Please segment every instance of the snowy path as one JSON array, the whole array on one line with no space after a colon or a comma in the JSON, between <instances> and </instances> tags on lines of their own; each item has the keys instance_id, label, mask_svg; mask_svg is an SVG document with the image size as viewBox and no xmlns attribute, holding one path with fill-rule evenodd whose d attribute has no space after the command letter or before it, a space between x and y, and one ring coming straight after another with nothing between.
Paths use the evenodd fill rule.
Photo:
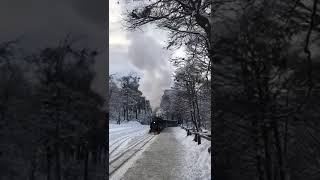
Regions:
<instances>
[{"instance_id":1,"label":"snowy path","mask_svg":"<svg viewBox=\"0 0 320 180\"><path fill-rule=\"evenodd\" d=\"M123 176L120 180L201 180L207 180L211 179L210 173L211 169L210 165L211 161L209 153L207 152L207 147L210 146L210 142L205 142L199 146L195 145L192 141L192 137L185 137L185 131L179 127L165 128L153 143L142 153L141 158L136 161L133 167L130 168Z\"/></svg>"}]
</instances>

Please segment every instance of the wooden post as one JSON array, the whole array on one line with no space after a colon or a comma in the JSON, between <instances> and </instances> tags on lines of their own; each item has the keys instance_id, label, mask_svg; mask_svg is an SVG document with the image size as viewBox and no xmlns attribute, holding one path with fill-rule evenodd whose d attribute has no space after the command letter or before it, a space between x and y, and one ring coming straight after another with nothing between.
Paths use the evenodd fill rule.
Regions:
<instances>
[{"instance_id":1,"label":"wooden post","mask_svg":"<svg viewBox=\"0 0 320 180\"><path fill-rule=\"evenodd\" d=\"M194 141L197 142L198 140L198 136L199 135L195 134Z\"/></svg>"}]
</instances>

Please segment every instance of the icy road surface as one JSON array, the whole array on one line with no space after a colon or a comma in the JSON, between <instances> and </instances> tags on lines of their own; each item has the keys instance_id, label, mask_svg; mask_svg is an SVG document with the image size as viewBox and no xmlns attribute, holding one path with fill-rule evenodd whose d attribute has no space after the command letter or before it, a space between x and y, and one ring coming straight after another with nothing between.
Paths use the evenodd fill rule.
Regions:
<instances>
[{"instance_id":1,"label":"icy road surface","mask_svg":"<svg viewBox=\"0 0 320 180\"><path fill-rule=\"evenodd\" d=\"M152 142L135 162L132 167L128 169L121 179L122 180L207 180L211 179L211 157L207 150L210 145L209 141L202 139L202 144L198 145L193 141L193 136L186 137L186 131L178 127L165 128L158 136L156 140Z\"/></svg>"}]
</instances>

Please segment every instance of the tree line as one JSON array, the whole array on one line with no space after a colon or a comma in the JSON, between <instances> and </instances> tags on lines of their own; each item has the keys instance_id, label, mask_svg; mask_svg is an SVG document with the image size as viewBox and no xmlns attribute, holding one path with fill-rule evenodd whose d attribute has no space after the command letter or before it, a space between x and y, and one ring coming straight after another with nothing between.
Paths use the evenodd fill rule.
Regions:
<instances>
[{"instance_id":1,"label":"tree line","mask_svg":"<svg viewBox=\"0 0 320 180\"><path fill-rule=\"evenodd\" d=\"M210 79L208 69L207 71L208 62L202 61L197 61L193 58L187 59L189 60L184 59L182 60L174 59L173 62L176 67L176 71L174 73L174 83L172 88L164 91L164 93L161 99L160 108L163 115L165 119L172 120L176 120L180 123L188 128L194 128L198 132L204 129L211 130L211 114L210 107L211 109L210 86Z\"/></svg>"},{"instance_id":2,"label":"tree line","mask_svg":"<svg viewBox=\"0 0 320 180\"><path fill-rule=\"evenodd\" d=\"M139 89L139 85L140 77L133 73L129 73L131 74L118 77L115 75L109 75L109 91L108 95L109 101L109 121L116 121L117 125L124 121L137 120L144 124L149 124L152 112L152 109L150 103Z\"/></svg>"},{"instance_id":3,"label":"tree line","mask_svg":"<svg viewBox=\"0 0 320 180\"><path fill-rule=\"evenodd\" d=\"M181 60L186 63L193 61L198 63L209 58L209 62L206 66L211 74L211 98L213 145L213 178L218 179L225 179L291 180L320 179L319 166L320 151L319 124L319 60L319 17L318 0L280 0L276 1L254 0L155 0L148 2L145 6L137 8L127 14L127 20L128 28L133 30L142 26L152 23L169 32L168 48L176 49L182 46L186 47L187 57ZM186 71L188 75L183 77L193 76L192 71Z\"/></svg>"},{"instance_id":4,"label":"tree line","mask_svg":"<svg viewBox=\"0 0 320 180\"><path fill-rule=\"evenodd\" d=\"M91 89L91 84L94 77L93 64L98 53L95 49L83 48L69 36L56 45L44 48L34 52L26 54L19 46L19 41L1 42L0 47L0 88L0 169L0 179L18 180L23 179L35 180L40 179L52 180L83 179L104 179L106 175L107 150L106 143L106 122L107 114L104 108L105 99Z\"/></svg>"}]
</instances>

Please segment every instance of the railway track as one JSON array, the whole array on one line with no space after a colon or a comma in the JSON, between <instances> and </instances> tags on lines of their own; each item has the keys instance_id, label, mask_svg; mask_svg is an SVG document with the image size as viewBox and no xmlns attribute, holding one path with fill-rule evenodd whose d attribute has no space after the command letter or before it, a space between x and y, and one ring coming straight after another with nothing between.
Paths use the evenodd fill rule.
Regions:
<instances>
[{"instance_id":1,"label":"railway track","mask_svg":"<svg viewBox=\"0 0 320 180\"><path fill-rule=\"evenodd\" d=\"M112 132L122 131L130 129L142 128L139 126L130 126L128 127L115 127L109 130L110 134Z\"/></svg>"},{"instance_id":2,"label":"railway track","mask_svg":"<svg viewBox=\"0 0 320 180\"><path fill-rule=\"evenodd\" d=\"M116 141L111 144L109 144L109 148L111 151L109 153L109 157L120 147L127 142L131 140L131 142L133 138L134 139L132 136L132 134L128 135L127 135L123 137L116 139ZM144 134L146 133L144 131L140 131L133 134L134 135L138 135L138 137L139 137Z\"/></svg>"},{"instance_id":3,"label":"railway track","mask_svg":"<svg viewBox=\"0 0 320 180\"><path fill-rule=\"evenodd\" d=\"M137 135L141 135L146 133L145 132L144 130L140 130L140 131L135 132L131 134L128 134L124 136L119 136L119 137L114 139L114 140L109 142L109 149L113 149L114 146L118 146L120 142L122 142L123 139L125 139L125 141Z\"/></svg>"},{"instance_id":4,"label":"railway track","mask_svg":"<svg viewBox=\"0 0 320 180\"><path fill-rule=\"evenodd\" d=\"M144 140L150 136L146 135L147 136L143 136L135 137L130 143L123 151L119 152L108 159L110 160L109 163L112 163L114 161L124 153L132 148L133 148L138 144L142 142Z\"/></svg>"},{"instance_id":5,"label":"railway track","mask_svg":"<svg viewBox=\"0 0 320 180\"><path fill-rule=\"evenodd\" d=\"M109 138L114 139L114 137L120 137L127 134L134 133L140 131L144 131L144 129L142 128L140 129L126 130L124 130L113 132L109 134Z\"/></svg>"},{"instance_id":6,"label":"railway track","mask_svg":"<svg viewBox=\"0 0 320 180\"><path fill-rule=\"evenodd\" d=\"M116 144L120 142L118 141L122 141L121 140L130 138L131 136L129 133L128 135L122 136L120 136L120 137L113 140L114 141L109 142L109 148L111 148Z\"/></svg>"},{"instance_id":7,"label":"railway track","mask_svg":"<svg viewBox=\"0 0 320 180\"><path fill-rule=\"evenodd\" d=\"M114 147L109 153L109 156L114 152L123 144L126 142L128 142L126 141L132 137L128 136L124 136L126 137L122 138L118 141L109 146L109 149L111 149L111 147ZM115 147L114 146L116 143L117 145Z\"/></svg>"},{"instance_id":8,"label":"railway track","mask_svg":"<svg viewBox=\"0 0 320 180\"><path fill-rule=\"evenodd\" d=\"M113 157L115 158L110 159L109 164L109 176L110 176L115 172L124 164L133 156L140 150L149 142L155 137L155 136L147 134L146 136L142 136L131 143L124 151L118 153Z\"/></svg>"}]
</instances>

